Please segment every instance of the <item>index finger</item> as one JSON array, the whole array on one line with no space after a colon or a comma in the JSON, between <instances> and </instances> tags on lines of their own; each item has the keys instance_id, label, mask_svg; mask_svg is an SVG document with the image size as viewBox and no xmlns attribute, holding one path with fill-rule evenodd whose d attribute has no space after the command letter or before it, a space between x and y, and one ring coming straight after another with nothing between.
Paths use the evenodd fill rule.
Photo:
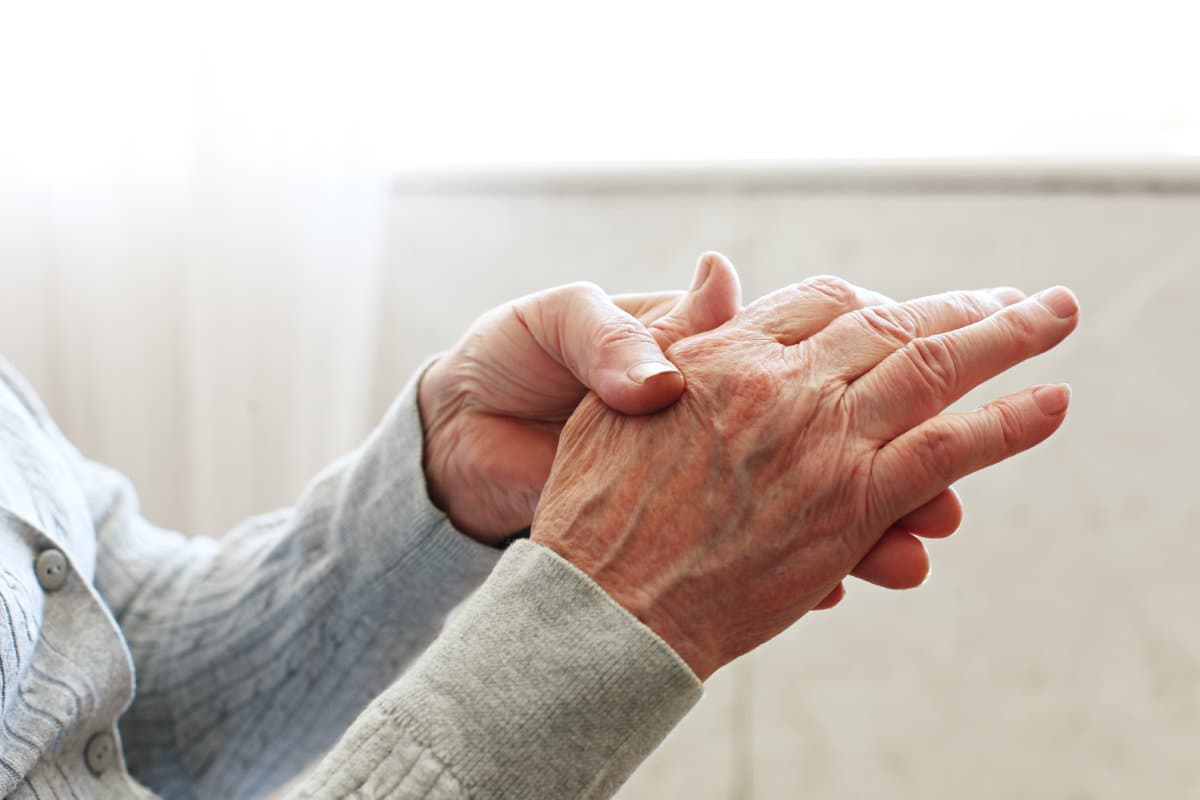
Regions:
<instances>
[{"instance_id":1,"label":"index finger","mask_svg":"<svg viewBox=\"0 0 1200 800\"><path fill-rule=\"evenodd\" d=\"M1007 306L1025 299L1024 294L1010 286L991 289L949 292L919 298L902 303L868 307L839 318L823 332L821 350L828 353L827 370L848 383L867 373L890 355L916 340L972 324L986 318Z\"/></svg>"},{"instance_id":2,"label":"index finger","mask_svg":"<svg viewBox=\"0 0 1200 800\"><path fill-rule=\"evenodd\" d=\"M1006 308L974 324L937 335L915 339L889 356L848 387L848 400L853 408L875 423L874 434L883 441L894 438L938 413L981 383L1025 360L1052 348L1068 336L1077 327L1079 306L1074 296L1066 287L1054 287Z\"/></svg>"}]
</instances>

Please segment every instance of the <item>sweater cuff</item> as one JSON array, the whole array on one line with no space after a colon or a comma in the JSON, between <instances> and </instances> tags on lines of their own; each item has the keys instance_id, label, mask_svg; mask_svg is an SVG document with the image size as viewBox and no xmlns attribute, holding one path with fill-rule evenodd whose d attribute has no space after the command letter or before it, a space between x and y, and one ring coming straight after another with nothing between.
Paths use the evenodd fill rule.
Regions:
<instances>
[{"instance_id":1,"label":"sweater cuff","mask_svg":"<svg viewBox=\"0 0 1200 800\"><path fill-rule=\"evenodd\" d=\"M425 601L441 605L448 610L482 583L501 557L501 551L477 541L457 530L446 516L429 498L423 463L424 437L418 402L418 388L422 375L435 359L430 359L418 370L391 406L381 423L359 449L349 457L351 474L343 486L337 509L345 530L359 540L347 543L346 551L360 557L359 574L370 575L384 569L403 580L409 590L423 592ZM402 554L399 562L385 554Z\"/></svg>"},{"instance_id":2,"label":"sweater cuff","mask_svg":"<svg viewBox=\"0 0 1200 800\"><path fill-rule=\"evenodd\" d=\"M384 711L448 766L473 797L606 797L616 790L699 698L702 684L675 651L574 566L547 548L523 540L510 547L489 579L427 652L382 700L392 707Z\"/></svg>"}]
</instances>

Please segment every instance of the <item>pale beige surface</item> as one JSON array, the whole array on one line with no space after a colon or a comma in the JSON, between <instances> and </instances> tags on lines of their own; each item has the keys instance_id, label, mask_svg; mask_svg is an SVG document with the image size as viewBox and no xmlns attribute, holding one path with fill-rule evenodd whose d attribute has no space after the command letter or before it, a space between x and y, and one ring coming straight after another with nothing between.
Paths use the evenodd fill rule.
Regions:
<instances>
[{"instance_id":1,"label":"pale beige surface","mask_svg":"<svg viewBox=\"0 0 1200 800\"><path fill-rule=\"evenodd\" d=\"M1200 796L1200 639L1194 571L1200 560L1196 479L1196 296L1200 294L1200 193L1120 194L1121 186L1079 184L1074 194L1024 193L1010 181L956 195L940 182L894 182L881 193L806 192L781 179L743 193L686 182L656 193L652 176L626 191L617 180L597 190L398 193L380 274L307 268L291 278L269 241L260 245L273 270L230 285L195 278L179 286L166 241L158 269L125 267L119 257L81 282L49 281L38 266L62 251L82 262L97 243L56 243L6 265L0 332L5 352L37 382L51 408L88 452L131 472L156 520L189 530L218 531L249 513L287 503L322 464L353 445L425 355L449 345L477 314L513 295L585 278L615 291L682 286L700 250L723 249L741 268L748 298L816 272L832 272L900 297L954 287L1013 283L1029 291L1058 281L1074 286L1084 306L1080 330L1059 351L1023 367L967 400L974 401L1037 381L1069 380L1076 393L1063 431L1041 449L962 484L968 518L959 536L932 546L935 574L927 587L901 596L853 583L842 608L812 617L714 678L701 705L633 779L620 797L782 800L786 798L1184 798ZM157 241L149 222L138 241Z\"/></svg>"},{"instance_id":2,"label":"pale beige surface","mask_svg":"<svg viewBox=\"0 0 1200 800\"><path fill-rule=\"evenodd\" d=\"M1071 798L1187 797L1200 795L1200 630L1194 620L1200 596L1193 579L1200 556L1196 478L1196 298L1200 291L1200 198L1186 195L903 195L790 194L570 193L547 196L401 196L395 213L392 280L406 304L389 317L397 350L395 380L424 351L447 342L476 313L509 295L583 277L614 291L682 284L699 250L721 248L741 267L748 298L813 273L832 272L902 298L946 288L1013 284L1030 291L1059 281L1075 287L1084 308L1080 330L1061 350L1020 368L967 399L972 402L1039 381L1069 380L1076 394L1065 429L1044 448L962 483L968 516L959 536L933 546L935 577L919 591L894 595L853 582L841 609L810 617L714 681L704 702L620 794L622 798Z\"/></svg>"}]
</instances>

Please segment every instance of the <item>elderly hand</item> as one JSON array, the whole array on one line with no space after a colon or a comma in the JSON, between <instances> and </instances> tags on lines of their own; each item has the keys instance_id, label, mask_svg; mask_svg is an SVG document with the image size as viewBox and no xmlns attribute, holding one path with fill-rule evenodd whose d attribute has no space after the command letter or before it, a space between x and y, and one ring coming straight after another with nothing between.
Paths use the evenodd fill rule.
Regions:
<instances>
[{"instance_id":1,"label":"elderly hand","mask_svg":"<svg viewBox=\"0 0 1200 800\"><path fill-rule=\"evenodd\" d=\"M919 514L958 478L1033 446L1053 433L1063 421L1070 393L1063 385L1033 387L962 414L942 413L948 405L988 378L1061 342L1077 325L1078 306L1069 291L1058 287L1005 307L995 292L960 292L841 313L830 294L847 297L853 288L830 280L804 283L763 297L716 330L680 341L666 351L687 379L687 390L675 406L654 416L630 417L609 413L594 396L584 400L563 431L556 460L533 524L532 538L571 561L675 648L701 678L782 631L809 610L834 598L842 578L873 556L895 521ZM916 539L897 537L899 548L921 547Z\"/></svg>"},{"instance_id":2,"label":"elderly hand","mask_svg":"<svg viewBox=\"0 0 1200 800\"><path fill-rule=\"evenodd\" d=\"M735 269L720 253L702 255L690 291L609 297L592 284L573 284L521 298L483 315L452 350L427 371L418 389L425 434L425 471L430 495L459 529L486 543L496 543L529 524L552 465L562 425L589 389L614 410L632 414L653 412L674 403L683 391L683 378L662 352L675 341L714 328L730 319L740 307L740 289ZM905 545L910 536L899 529L890 532L853 573L885 587L904 588L920 582L927 568L923 550ZM905 530L943 537L953 532L961 518L961 506L951 490L905 520ZM891 300L871 291L834 281L818 299L831 316ZM833 606L839 597L835 594L819 607ZM816 279L806 284L816 289L826 283Z\"/></svg>"},{"instance_id":3,"label":"elderly hand","mask_svg":"<svg viewBox=\"0 0 1200 800\"><path fill-rule=\"evenodd\" d=\"M683 337L712 329L730 319L740 307L740 288L735 270L721 255L702 256L690 291L610 297L593 284L572 284L522 298L493 310L478 320L450 352L428 369L417 392L425 435L424 463L429 494L460 530L486 543L496 543L529 524L554 458L562 425L589 389L613 409L630 414L652 413L676 401L684 388L683 377L663 355L662 348Z\"/></svg>"}]
</instances>

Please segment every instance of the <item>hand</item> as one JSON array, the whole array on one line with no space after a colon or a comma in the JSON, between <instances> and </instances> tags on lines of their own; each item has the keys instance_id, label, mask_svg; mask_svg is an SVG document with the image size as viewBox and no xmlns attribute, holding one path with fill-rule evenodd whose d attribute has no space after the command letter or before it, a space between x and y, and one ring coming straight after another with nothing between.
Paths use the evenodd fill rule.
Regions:
<instances>
[{"instance_id":1,"label":"hand","mask_svg":"<svg viewBox=\"0 0 1200 800\"><path fill-rule=\"evenodd\" d=\"M845 284L806 282L762 298L714 331L678 342L666 352L687 379L687 390L675 406L657 415L633 418L611 414L593 396L585 399L563 430L557 458L533 524L532 538L571 561L675 648L701 678L780 632L835 592L840 580L864 560L891 526L942 495L956 479L1033 446L1053 433L1063 421L1070 394L1065 386L1036 386L964 414L941 414L949 404L986 379L1061 342L1077 325L1078 304L1065 288L1006 306L991 292L960 292L840 314L830 312L829 292L849 293Z\"/></svg>"},{"instance_id":2,"label":"hand","mask_svg":"<svg viewBox=\"0 0 1200 800\"><path fill-rule=\"evenodd\" d=\"M562 425L589 389L613 409L630 414L651 413L675 402L685 387L682 376L661 352L669 342L719 326L740 308L740 287L733 266L718 253L702 256L690 291L610 297L592 284L572 284L522 298L491 311L476 322L457 345L425 373L417 393L425 434L424 464L430 496L460 530L484 542L495 543L529 525L554 457Z\"/></svg>"}]
</instances>

